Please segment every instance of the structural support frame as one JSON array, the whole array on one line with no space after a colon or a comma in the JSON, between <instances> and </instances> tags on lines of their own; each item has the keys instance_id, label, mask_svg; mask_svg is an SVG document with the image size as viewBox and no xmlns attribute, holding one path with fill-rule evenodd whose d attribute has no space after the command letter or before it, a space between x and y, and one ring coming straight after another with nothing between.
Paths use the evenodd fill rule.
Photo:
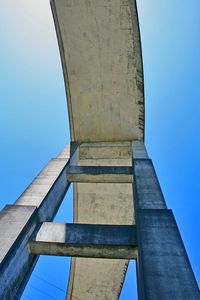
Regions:
<instances>
[{"instance_id":1,"label":"structural support frame","mask_svg":"<svg viewBox=\"0 0 200 300\"><path fill-rule=\"evenodd\" d=\"M148 157L144 144L136 140L132 145L133 167L76 167L76 160L78 143L73 145L71 153L61 155L51 161L16 202L14 205L6 206L0 216L0 232L2 247L1 251L0 282L0 299L19 299L37 260L39 254L102 258L137 259L138 291L140 300L156 300L174 298L178 300L189 299L200 299L199 290L177 226L172 211L167 208L154 168L152 162ZM68 175L87 175L97 176L101 183L101 175L113 175L117 172L118 177L125 175L132 175L133 181L133 197L135 209L136 225L63 224L50 222L53 218L61 203L69 184ZM12 235L5 234L9 229ZM31 205L28 205L28 199Z\"/></svg>"}]
</instances>

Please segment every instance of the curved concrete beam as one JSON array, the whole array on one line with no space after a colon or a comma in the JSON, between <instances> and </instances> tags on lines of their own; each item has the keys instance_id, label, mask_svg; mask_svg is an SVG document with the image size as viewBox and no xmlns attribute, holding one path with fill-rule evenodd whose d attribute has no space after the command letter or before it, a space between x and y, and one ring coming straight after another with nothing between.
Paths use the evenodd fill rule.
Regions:
<instances>
[{"instance_id":1,"label":"curved concrete beam","mask_svg":"<svg viewBox=\"0 0 200 300\"><path fill-rule=\"evenodd\" d=\"M81 142L142 140L144 135L144 108L143 75L140 39L136 6L135 0L52 0L51 3L62 61L66 89L71 132L71 140Z\"/></svg>"}]
</instances>

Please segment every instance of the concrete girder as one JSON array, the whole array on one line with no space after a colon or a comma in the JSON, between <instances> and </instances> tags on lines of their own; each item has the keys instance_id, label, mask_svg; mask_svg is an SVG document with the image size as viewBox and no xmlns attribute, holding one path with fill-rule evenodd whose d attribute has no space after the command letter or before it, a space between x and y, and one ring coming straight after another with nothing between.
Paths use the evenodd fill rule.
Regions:
<instances>
[{"instance_id":1,"label":"concrete girder","mask_svg":"<svg viewBox=\"0 0 200 300\"><path fill-rule=\"evenodd\" d=\"M81 142L110 141L121 141L142 140L144 136L144 106L143 73L139 29L136 5L135 1L123 0L94 0L90 1L86 0L51 0L51 4L58 40L62 63L65 82L72 140Z\"/></svg>"},{"instance_id":2,"label":"concrete girder","mask_svg":"<svg viewBox=\"0 0 200 300\"><path fill-rule=\"evenodd\" d=\"M133 180L132 169L131 167L123 166L116 166L118 167L110 166L78 166L73 166L69 165L66 171L67 171L67 180L70 182L75 182L96 183L132 183Z\"/></svg>"},{"instance_id":3,"label":"concrete girder","mask_svg":"<svg viewBox=\"0 0 200 300\"><path fill-rule=\"evenodd\" d=\"M83 224L72 224L56 223L44 222L42 225L35 239L31 240L29 244L31 253L36 254L56 255L77 257L121 259L127 259L136 258L137 254L136 225L105 225Z\"/></svg>"}]
</instances>

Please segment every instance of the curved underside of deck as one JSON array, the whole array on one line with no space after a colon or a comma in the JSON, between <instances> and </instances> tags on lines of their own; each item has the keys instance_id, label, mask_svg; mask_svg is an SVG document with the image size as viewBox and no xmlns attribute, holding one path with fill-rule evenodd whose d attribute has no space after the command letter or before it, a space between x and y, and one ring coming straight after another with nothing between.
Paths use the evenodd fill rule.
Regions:
<instances>
[{"instance_id":1,"label":"curved underside of deck","mask_svg":"<svg viewBox=\"0 0 200 300\"><path fill-rule=\"evenodd\" d=\"M138 27L137 15L135 1L131 0L53 0L52 7L58 38L62 62L67 93L69 116L70 114L71 139L79 142L112 141L124 141L138 139L143 139L144 121L143 79L139 32Z\"/></svg>"},{"instance_id":2,"label":"curved underside of deck","mask_svg":"<svg viewBox=\"0 0 200 300\"><path fill-rule=\"evenodd\" d=\"M78 165L131 165L131 140L144 140L144 107L143 76L140 40L136 4L134 0L52 0L51 3L62 61L67 97L70 125L71 140L80 142L83 146L78 161ZM96 183L75 183L74 188L74 221L80 223L113 224L134 224L132 184ZM67 299L74 300L79 299L83 300L106 299L113 300L119 297L127 266L127 260L112 260L77 258L72 260Z\"/></svg>"}]
</instances>

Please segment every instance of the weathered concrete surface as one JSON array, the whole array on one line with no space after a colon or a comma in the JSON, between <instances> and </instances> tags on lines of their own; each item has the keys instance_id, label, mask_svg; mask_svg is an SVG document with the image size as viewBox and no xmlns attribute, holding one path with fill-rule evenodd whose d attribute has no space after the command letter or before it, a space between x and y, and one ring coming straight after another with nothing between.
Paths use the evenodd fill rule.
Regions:
<instances>
[{"instance_id":1,"label":"weathered concrete surface","mask_svg":"<svg viewBox=\"0 0 200 300\"><path fill-rule=\"evenodd\" d=\"M70 182L78 182L99 183L132 183L133 179L132 169L131 167L123 166L119 166L115 167L111 166L73 166L69 165L67 169L67 180Z\"/></svg>"},{"instance_id":2,"label":"weathered concrete surface","mask_svg":"<svg viewBox=\"0 0 200 300\"><path fill-rule=\"evenodd\" d=\"M74 183L74 220L76 223L105 224L122 224L129 225L134 224L133 195L132 190L132 184L122 183ZM81 258L72 258L71 268L67 299L71 300L76 298L92 300L97 299L118 299L121 289L127 267L128 260L91 259ZM131 151L131 142L125 143L98 143L82 144L79 150L79 157L76 163L80 166L132 166Z\"/></svg>"},{"instance_id":3,"label":"weathered concrete surface","mask_svg":"<svg viewBox=\"0 0 200 300\"><path fill-rule=\"evenodd\" d=\"M147 159L149 158L148 155L146 148L143 142L141 141L135 140L137 141L133 141L131 147L132 145L131 149L132 147L131 151L132 149L132 155L133 159Z\"/></svg>"},{"instance_id":4,"label":"weathered concrete surface","mask_svg":"<svg viewBox=\"0 0 200 300\"><path fill-rule=\"evenodd\" d=\"M106 159L112 159L112 163L116 158L117 160L116 165L119 165L120 162L123 162L123 159L129 159L131 155L131 151L130 142L111 143L107 142L106 143L100 142L102 143L84 143L80 145L79 150L79 156L80 160L87 159L88 162L90 159L90 166L92 162L92 161L96 159L98 159L98 161L101 161L101 165L103 165L103 160Z\"/></svg>"},{"instance_id":5,"label":"weathered concrete surface","mask_svg":"<svg viewBox=\"0 0 200 300\"><path fill-rule=\"evenodd\" d=\"M37 255L30 255L27 246L29 239L33 232L37 229L39 222L37 208L33 206L7 205L0 213L0 299L5 300L11 300L20 298L22 288L22 284L26 283L37 259Z\"/></svg>"},{"instance_id":6,"label":"weathered concrete surface","mask_svg":"<svg viewBox=\"0 0 200 300\"><path fill-rule=\"evenodd\" d=\"M111 141L122 141L138 139L143 140L144 120L143 77L140 42L137 15L135 1L123 0L51 0L52 9L57 33L63 68L66 87L71 129L71 139L80 142Z\"/></svg>"},{"instance_id":7,"label":"weathered concrete surface","mask_svg":"<svg viewBox=\"0 0 200 300\"><path fill-rule=\"evenodd\" d=\"M54 223L44 222L36 236L36 238L30 241L29 245L31 253L36 254L56 255L78 257L105 258L110 258L127 259L136 258L137 253L137 249L136 226L132 225L105 225L83 224L74 224Z\"/></svg>"},{"instance_id":8,"label":"weathered concrete surface","mask_svg":"<svg viewBox=\"0 0 200 300\"><path fill-rule=\"evenodd\" d=\"M137 215L139 236L138 243L138 279L139 299L146 300L167 300L171 299L182 300L196 300L200 299L200 292L190 264L180 235L171 210L149 209L140 209Z\"/></svg>"},{"instance_id":9,"label":"weathered concrete surface","mask_svg":"<svg viewBox=\"0 0 200 300\"><path fill-rule=\"evenodd\" d=\"M117 142L138 140L142 141L144 137L144 102L142 62L136 6L135 0L51 0L52 8L58 39L62 62L66 88L72 141L85 142ZM110 224L133 224L135 220L132 197L133 199L131 184L121 183L75 183L74 194L74 220L79 223ZM128 261L120 260L105 260L78 258L72 260L68 292L67 298L71 300L79 298L89 300L118 299ZM137 148L134 160L134 173L137 177L134 192L137 197L136 209L154 208L159 209L166 207L157 179L150 160L144 160L147 156L141 158L143 150ZM97 149L92 151L81 148L78 165L83 166L123 166L132 164L130 157L126 159L119 156L114 158L106 157L108 153L104 143L101 144L102 155L98 156L93 154ZM76 165L78 154L71 165Z\"/></svg>"},{"instance_id":10,"label":"weathered concrete surface","mask_svg":"<svg viewBox=\"0 0 200 300\"><path fill-rule=\"evenodd\" d=\"M137 207L137 209L163 209L167 208L163 195L161 190L160 185L155 172L151 159L134 159L133 166L134 174L133 172L134 180L134 186L133 188L136 201L135 202L135 207Z\"/></svg>"},{"instance_id":11,"label":"weathered concrete surface","mask_svg":"<svg viewBox=\"0 0 200 300\"><path fill-rule=\"evenodd\" d=\"M133 190L134 194L135 214L137 227L138 251L137 272L138 270L138 287L139 299L144 300L161 300L175 299L179 300L196 299L200 299L199 289L190 264L182 241L175 221L171 210L168 210L151 160L149 159L144 145L140 142L132 142L132 149L134 177Z\"/></svg>"},{"instance_id":12,"label":"weathered concrete surface","mask_svg":"<svg viewBox=\"0 0 200 300\"><path fill-rule=\"evenodd\" d=\"M50 218L51 219L53 214L54 216L57 211L54 211L54 207L52 207L51 203L57 201L59 204L59 200L63 195L66 191L68 185L66 182L66 170L65 168L70 156L70 150L68 145L56 158L51 159L38 175L16 201L14 205L30 205L38 207L40 211L40 215L41 221L46 221ZM44 219L42 216L44 213ZM49 215L47 219L47 214Z\"/></svg>"},{"instance_id":13,"label":"weathered concrete surface","mask_svg":"<svg viewBox=\"0 0 200 300\"><path fill-rule=\"evenodd\" d=\"M163 194L151 159L148 158L148 156L145 145L142 141L133 141L131 147L132 145L133 173L134 180L133 183L134 203L135 209L163 209L167 208Z\"/></svg>"},{"instance_id":14,"label":"weathered concrete surface","mask_svg":"<svg viewBox=\"0 0 200 300\"><path fill-rule=\"evenodd\" d=\"M19 198L15 203L15 205L8 206L0 213L0 295L0 299L11 300L20 298L20 296L37 260L37 256L29 253L28 248L28 242L32 234L37 231L42 221L51 221L54 217L61 203L69 184L66 179L66 166L69 159L69 148L67 148L56 158L52 159L42 171Z\"/></svg>"}]
</instances>

